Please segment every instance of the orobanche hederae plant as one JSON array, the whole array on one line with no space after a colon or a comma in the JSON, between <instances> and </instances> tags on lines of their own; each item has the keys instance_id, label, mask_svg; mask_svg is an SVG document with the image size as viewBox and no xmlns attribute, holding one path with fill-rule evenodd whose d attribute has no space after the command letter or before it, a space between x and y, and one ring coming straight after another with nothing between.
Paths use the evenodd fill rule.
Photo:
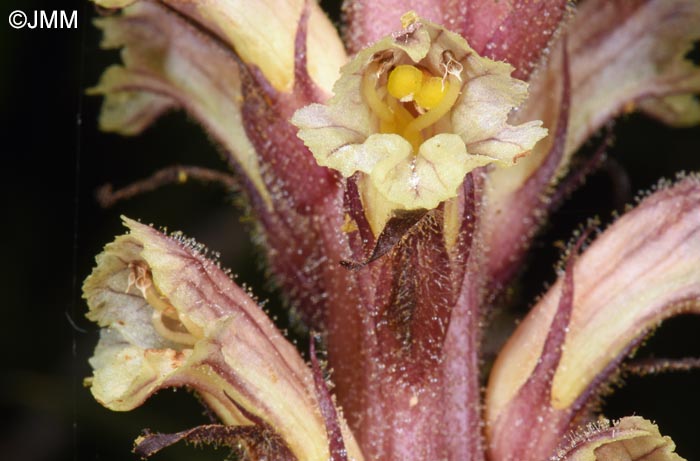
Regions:
<instances>
[{"instance_id":1,"label":"orobanche hederae plant","mask_svg":"<svg viewBox=\"0 0 700 461\"><path fill-rule=\"evenodd\" d=\"M188 387L217 419L177 433L146 432L135 441L135 454L145 458L178 441L228 445L238 459L314 461L572 461L681 460L672 441L652 422L637 415L610 422L598 414L600 397L617 377L621 365L661 321L676 314L700 312L700 179L692 173L661 186L606 228L574 235L560 267L559 277L519 323L492 364L483 360L484 335L495 302L520 270L531 240L557 202L596 162L571 162L582 144L619 114L638 110L674 127L700 122L700 70L685 56L700 37L700 1L688 0L480 0L346 0L342 37L313 0L92 0L102 9L114 10L95 21L103 33L102 47L121 50L121 63L108 68L90 92L105 97L100 122L105 131L137 135L167 110L181 109L198 121L224 153L249 207L268 269L286 302L313 336L307 362L256 302L193 242L124 217L127 232L106 246L84 286L89 318L102 328L87 382L96 400L112 411L132 410L162 388Z\"/></svg>"}]
</instances>

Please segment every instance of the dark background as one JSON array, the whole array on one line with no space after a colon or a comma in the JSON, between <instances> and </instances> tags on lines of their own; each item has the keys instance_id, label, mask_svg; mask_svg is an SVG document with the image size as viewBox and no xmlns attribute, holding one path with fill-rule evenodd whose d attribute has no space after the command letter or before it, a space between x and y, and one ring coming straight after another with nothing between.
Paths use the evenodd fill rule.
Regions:
<instances>
[{"instance_id":1,"label":"dark background","mask_svg":"<svg viewBox=\"0 0 700 461\"><path fill-rule=\"evenodd\" d=\"M3 209L1 283L3 297L0 324L2 375L0 386L0 458L7 460L135 460L130 451L132 440L144 426L160 431L177 431L205 421L195 400L186 392L162 392L137 411L115 414L96 404L81 382L90 372L87 360L97 339L97 328L83 318L86 308L80 294L80 285L92 268L95 255L122 230L119 220L120 214L180 230L222 254L222 262L250 284L262 298L270 298L273 310L279 303L262 282L259 253L251 246L233 196L217 187L192 184L169 186L105 210L96 205L94 191L108 181L120 186L174 163L201 165L224 170L225 166L200 129L181 114L169 114L142 136L130 139L98 132L96 125L100 99L82 96L85 89L96 82L103 68L117 61L117 53L98 50L99 35L89 22L94 15L93 7L82 1L3 0L0 10L0 79ZM700 439L696 436L700 409L700 371L681 374L629 379L625 387L607 400L604 412L612 418L636 413L658 422L664 434L672 436L679 448L678 452L689 460L700 459ZM610 153L628 175L632 191L648 190L660 177L672 178L678 170L700 171L700 129L670 130L637 115L621 120L614 129L618 140ZM611 200L622 188L605 170L595 174L552 219L549 227L537 242L529 268L515 289L524 301L514 308L523 313L531 300L553 276L552 267L559 254L551 241L569 238L572 230L591 216L598 215L605 220L631 196ZM700 319L686 317L669 321L640 353L646 356L700 356ZM79 10L78 30L13 30L7 22L8 13L16 9ZM227 451L199 450L177 446L155 459L222 459Z\"/></svg>"}]
</instances>

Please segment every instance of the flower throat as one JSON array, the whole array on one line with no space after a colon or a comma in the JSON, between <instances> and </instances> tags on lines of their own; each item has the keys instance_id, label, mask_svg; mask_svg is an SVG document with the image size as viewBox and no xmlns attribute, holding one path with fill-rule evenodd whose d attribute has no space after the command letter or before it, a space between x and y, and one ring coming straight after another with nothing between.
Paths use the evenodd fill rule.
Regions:
<instances>
[{"instance_id":1,"label":"flower throat","mask_svg":"<svg viewBox=\"0 0 700 461\"><path fill-rule=\"evenodd\" d=\"M462 66L454 58L450 50L443 51L441 67L443 71L442 77L435 75L423 66L401 64L389 69L385 84L378 84L387 65L380 60L369 65L373 67L364 74L362 82L362 93L364 100L378 119L380 132L398 134L410 142L415 156L425 139L422 131L434 125L450 111L459 97Z\"/></svg>"}]
</instances>

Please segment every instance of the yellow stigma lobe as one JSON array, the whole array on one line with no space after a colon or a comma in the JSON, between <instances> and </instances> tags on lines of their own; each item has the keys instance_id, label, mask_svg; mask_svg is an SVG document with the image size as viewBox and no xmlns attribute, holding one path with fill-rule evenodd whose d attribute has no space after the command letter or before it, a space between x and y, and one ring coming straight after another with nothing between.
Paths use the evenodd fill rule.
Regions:
<instances>
[{"instance_id":1,"label":"yellow stigma lobe","mask_svg":"<svg viewBox=\"0 0 700 461\"><path fill-rule=\"evenodd\" d=\"M423 74L418 68L410 65L399 65L389 73L387 85L387 90L391 96L402 101L408 101L412 100L415 94L419 92L422 86Z\"/></svg>"},{"instance_id":2,"label":"yellow stigma lobe","mask_svg":"<svg viewBox=\"0 0 700 461\"><path fill-rule=\"evenodd\" d=\"M419 91L414 94L414 101L421 107L429 110L437 107L444 98L447 93L450 84L448 80L436 76L432 76L423 83Z\"/></svg>"}]
</instances>

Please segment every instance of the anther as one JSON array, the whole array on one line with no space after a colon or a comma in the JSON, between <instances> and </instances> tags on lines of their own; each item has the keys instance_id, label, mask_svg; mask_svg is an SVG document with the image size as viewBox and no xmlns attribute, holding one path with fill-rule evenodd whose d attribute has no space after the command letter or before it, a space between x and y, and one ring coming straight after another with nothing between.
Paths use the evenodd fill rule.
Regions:
<instances>
[{"instance_id":1,"label":"anther","mask_svg":"<svg viewBox=\"0 0 700 461\"><path fill-rule=\"evenodd\" d=\"M463 65L458 61L456 59L453 52L450 50L443 50L441 57L441 63L440 65L444 72L443 80L447 80L447 75L452 75L458 79L461 83L461 74L463 70Z\"/></svg>"},{"instance_id":2,"label":"anther","mask_svg":"<svg viewBox=\"0 0 700 461\"><path fill-rule=\"evenodd\" d=\"M369 64L375 68L375 73L378 79L392 67L394 63L395 59L394 53L390 50L384 50L374 53L370 60Z\"/></svg>"}]
</instances>

